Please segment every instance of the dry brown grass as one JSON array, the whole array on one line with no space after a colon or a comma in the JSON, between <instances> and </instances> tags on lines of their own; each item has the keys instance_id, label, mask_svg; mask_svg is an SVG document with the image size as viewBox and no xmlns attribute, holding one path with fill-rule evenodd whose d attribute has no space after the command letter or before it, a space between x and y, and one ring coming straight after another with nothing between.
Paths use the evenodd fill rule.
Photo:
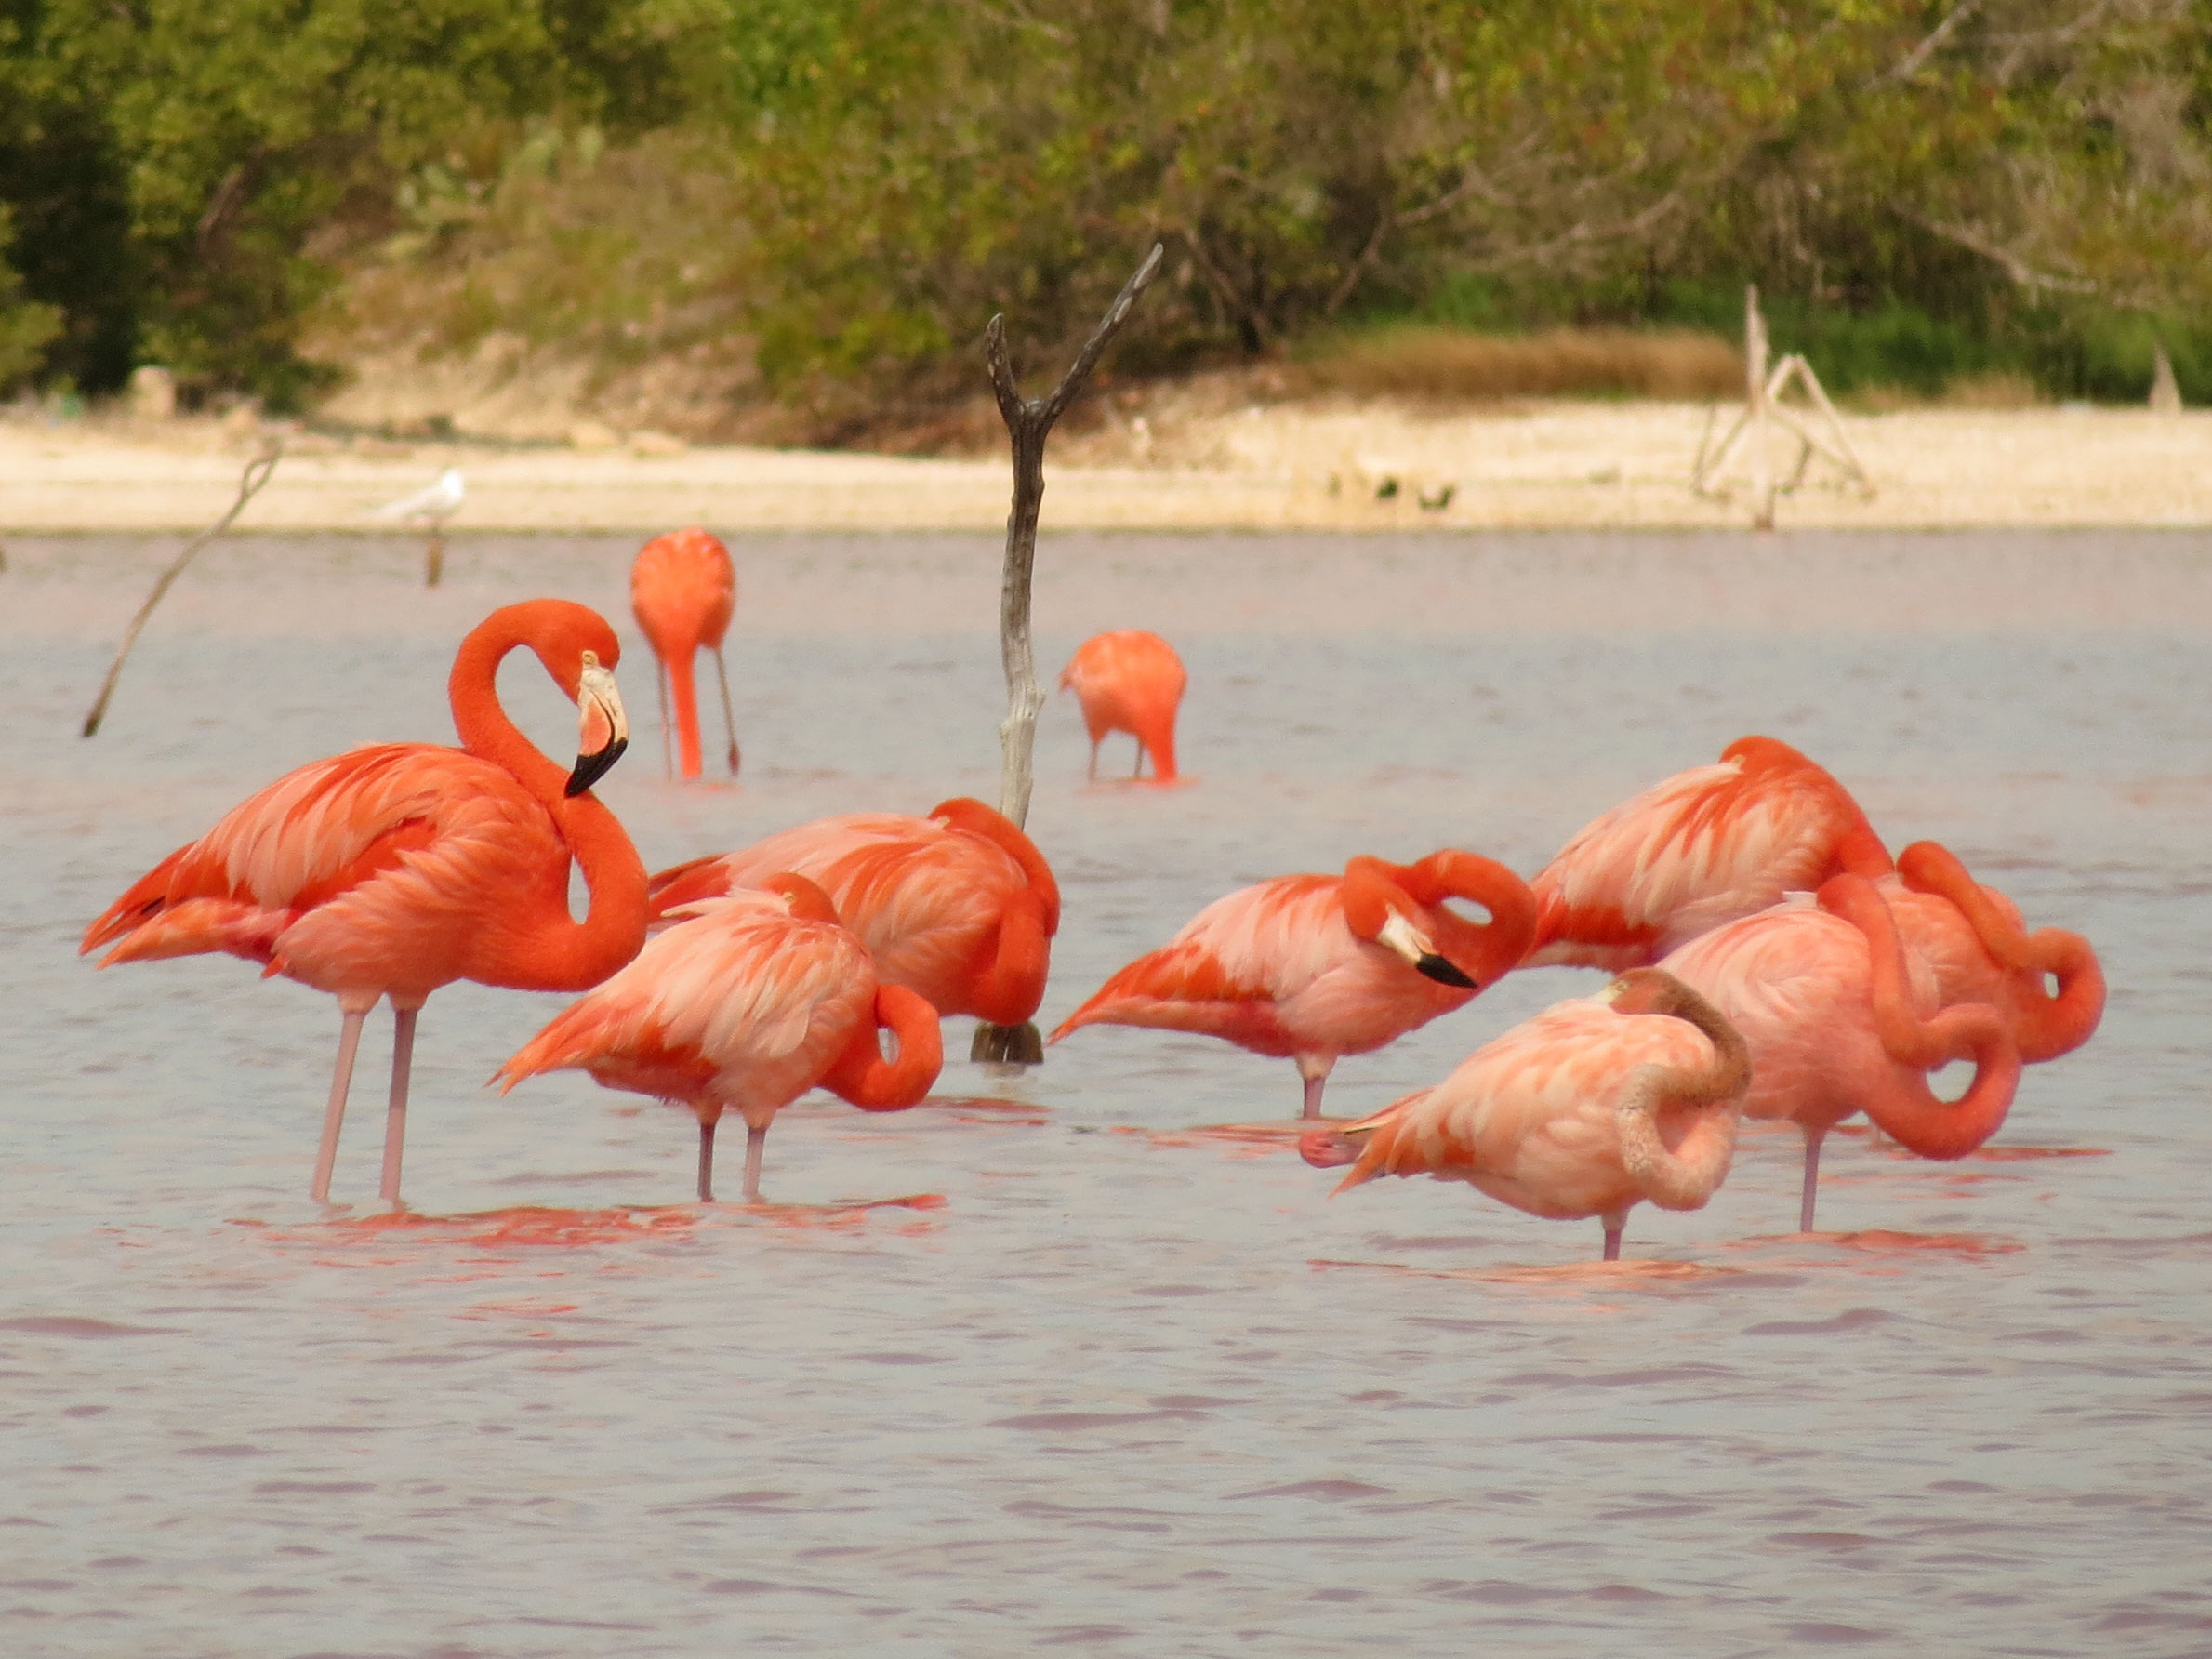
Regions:
<instances>
[{"instance_id":1,"label":"dry brown grass","mask_svg":"<svg viewBox=\"0 0 2212 1659\"><path fill-rule=\"evenodd\" d=\"M1672 400L1700 400L1742 394L1744 368L1738 351L1717 336L1689 330L1641 331L1614 327L1564 328L1521 337L1502 337L1432 326L1411 326L1338 338L1305 365L1316 387L1357 394L1463 402L1526 396L1620 395Z\"/></svg>"}]
</instances>

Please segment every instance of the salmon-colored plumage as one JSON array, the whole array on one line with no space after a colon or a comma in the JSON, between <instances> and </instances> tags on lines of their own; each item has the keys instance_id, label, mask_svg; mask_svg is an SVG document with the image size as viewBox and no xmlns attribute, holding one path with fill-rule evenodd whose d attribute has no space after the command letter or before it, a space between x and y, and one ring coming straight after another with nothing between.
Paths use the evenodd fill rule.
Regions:
<instances>
[{"instance_id":1,"label":"salmon-colored plumage","mask_svg":"<svg viewBox=\"0 0 2212 1659\"><path fill-rule=\"evenodd\" d=\"M644 545L633 564L630 586L633 612L659 663L664 755L666 761L671 699L681 776L688 780L701 776L702 757L695 683L695 657L702 647L714 652L728 731L727 767L734 777L740 767L722 647L734 610L736 586L734 564L724 544L703 529L693 527L659 536Z\"/></svg>"},{"instance_id":2,"label":"salmon-colored plumage","mask_svg":"<svg viewBox=\"0 0 2212 1659\"><path fill-rule=\"evenodd\" d=\"M1033 1018L1043 993L1061 906L1056 881L1039 849L1010 820L978 801L959 797L940 803L928 816L855 813L797 826L735 853L697 860L660 872L651 880L656 921L700 899L759 884L774 872L790 869L825 890L841 920L865 943L883 981L913 989L945 1015L970 1015L995 1026L1016 1026Z\"/></svg>"},{"instance_id":3,"label":"salmon-colored plumage","mask_svg":"<svg viewBox=\"0 0 2212 1659\"><path fill-rule=\"evenodd\" d=\"M1127 732L1135 737L1139 749L1132 777L1140 774L1146 753L1152 757L1156 783L1178 782L1174 726L1187 676L1178 655L1162 637L1146 630L1121 630L1094 635L1079 648L1060 677L1060 687L1076 691L1091 742L1089 776L1096 778L1099 745L1109 732Z\"/></svg>"},{"instance_id":4,"label":"salmon-colored plumage","mask_svg":"<svg viewBox=\"0 0 2212 1659\"><path fill-rule=\"evenodd\" d=\"M1324 1167L1353 1161L1339 1191L1385 1174L1459 1180L1522 1211L1549 1219L1605 1218L1605 1259L1616 1259L1625 1213L1645 1200L1676 1211L1702 1208L1730 1167L1747 1072L1742 1041L1713 1011L1655 969L1633 970L1598 997L1560 1002L1474 1051L1448 1078L1340 1131L1310 1131L1301 1148L1309 1161Z\"/></svg>"},{"instance_id":5,"label":"salmon-colored plumage","mask_svg":"<svg viewBox=\"0 0 2212 1659\"><path fill-rule=\"evenodd\" d=\"M645 1094L691 1107L700 1122L699 1198L711 1202L713 1130L722 1111L735 1110L749 1128L745 1201L759 1202L760 1158L767 1128L781 1108L813 1087L824 1086L868 1110L902 1109L920 1103L941 1068L936 1013L909 990L880 981L866 947L837 921L828 896L802 877L781 871L768 878L767 887L695 902L684 923L655 936L629 965L561 1014L499 1069L507 1089L524 1077L560 1068L585 1068L604 1086ZM884 1062L878 1045L878 1028L892 1029L899 1043L896 1060Z\"/></svg>"},{"instance_id":6,"label":"salmon-colored plumage","mask_svg":"<svg viewBox=\"0 0 2212 1659\"><path fill-rule=\"evenodd\" d=\"M1055 1042L1081 1026L1117 1023L1214 1035L1263 1055L1294 1057L1305 1084L1305 1116L1318 1116L1323 1084L1339 1055L1371 1052L1464 1002L1520 961L1535 911L1527 885L1505 867L1473 855L1446 849L1408 867L1355 857L1341 877L1309 874L1279 877L1234 893L1208 906L1166 946L1121 968L1053 1034ZM1479 903L1491 913L1487 924L1469 923L1442 902L1455 896Z\"/></svg>"},{"instance_id":7,"label":"salmon-colored plumage","mask_svg":"<svg viewBox=\"0 0 2212 1659\"><path fill-rule=\"evenodd\" d=\"M613 814L581 788L622 752L626 729L611 673L620 644L604 620L581 605L547 599L497 610L461 644L448 686L460 749L417 744L369 746L298 768L233 809L208 834L168 856L86 929L82 950L113 945L100 965L208 952L234 954L338 996L347 1019L312 1196L325 1199L361 1019L380 996L390 995L400 1022L385 1166L385 1197L396 1200L406 1081L415 1015L433 989L457 979L526 989L580 989L598 982L634 955L645 935L645 871ZM582 760L574 775L538 752L500 710L493 683L499 659L527 645L579 709ZM588 921L573 922L568 902L571 857L580 864L592 897Z\"/></svg>"},{"instance_id":8,"label":"salmon-colored plumage","mask_svg":"<svg viewBox=\"0 0 2212 1659\"><path fill-rule=\"evenodd\" d=\"M1890 858L1856 803L1832 776L1794 749L1772 738L1746 736L1727 748L1719 763L1677 774L1612 809L1578 832L1531 883L1540 910L1528 966L1565 964L1620 969L1656 962L1676 947L1728 922L1768 909L1789 891L1810 891L1835 873L1887 874Z\"/></svg>"},{"instance_id":9,"label":"salmon-colored plumage","mask_svg":"<svg viewBox=\"0 0 2212 1659\"><path fill-rule=\"evenodd\" d=\"M1991 1005L1944 1004L1939 975L1917 950L1905 949L1879 889L1864 878L1844 874L1823 885L1817 903L1803 896L1702 936L1669 955L1662 966L1710 1000L1742 1032L1752 1058L1753 1079L1744 1109L1751 1118L1795 1122L1806 1139L1800 1230L1812 1230L1821 1145L1830 1129L1861 1110L1909 1149L1929 1158L1960 1158L2000 1127L2017 1090L2020 1060L2006 1017ZM1976 1079L1959 1101L1946 1104L1933 1094L1927 1074L1954 1060L1971 1058Z\"/></svg>"}]
</instances>

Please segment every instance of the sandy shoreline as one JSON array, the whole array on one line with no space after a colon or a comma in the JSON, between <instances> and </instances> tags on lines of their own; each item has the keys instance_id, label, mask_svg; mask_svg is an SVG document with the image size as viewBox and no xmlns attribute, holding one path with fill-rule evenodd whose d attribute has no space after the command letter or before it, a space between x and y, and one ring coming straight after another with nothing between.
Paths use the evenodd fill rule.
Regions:
<instances>
[{"instance_id":1,"label":"sandy shoreline","mask_svg":"<svg viewBox=\"0 0 2212 1659\"><path fill-rule=\"evenodd\" d=\"M1555 402L1477 414L1432 414L1378 405L1287 405L1126 421L1056 443L1049 458L1045 524L1057 529L1256 529L1700 528L1744 524L1743 501L1700 498L1688 479L1709 413L1703 405ZM648 532L692 522L724 530L981 530L1003 524L1010 482L1003 459L910 459L875 455L681 445L649 439L598 451L341 439L295 432L274 479L240 519L241 530L340 532L391 529L368 510L420 487L449 464L464 469L469 493L455 530ZM1782 524L1844 529L2212 525L2212 414L2060 407L2017 411L1923 410L1848 418L1847 433L1878 486L1872 499L1816 482L1782 500ZM51 426L0 421L0 537L12 532L175 532L201 528L225 507L261 433L235 419L134 424L113 419Z\"/></svg>"}]
</instances>

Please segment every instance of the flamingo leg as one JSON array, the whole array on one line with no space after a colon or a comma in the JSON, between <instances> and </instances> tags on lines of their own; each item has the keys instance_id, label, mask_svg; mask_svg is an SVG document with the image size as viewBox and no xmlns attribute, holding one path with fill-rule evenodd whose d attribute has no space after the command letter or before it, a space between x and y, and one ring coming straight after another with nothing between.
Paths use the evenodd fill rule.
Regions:
<instances>
[{"instance_id":1,"label":"flamingo leg","mask_svg":"<svg viewBox=\"0 0 2212 1659\"><path fill-rule=\"evenodd\" d=\"M442 579L444 548L442 530L434 524L429 534L426 550L425 582L427 587L437 587Z\"/></svg>"},{"instance_id":2,"label":"flamingo leg","mask_svg":"<svg viewBox=\"0 0 2212 1659\"><path fill-rule=\"evenodd\" d=\"M328 1194L351 1081L367 1006L344 1009L341 1034L311 1191L311 1200L318 1204L328 1203Z\"/></svg>"},{"instance_id":3,"label":"flamingo leg","mask_svg":"<svg viewBox=\"0 0 2212 1659\"><path fill-rule=\"evenodd\" d=\"M1135 759L1132 764L1132 779L1134 780L1141 776L1146 750L1143 740L1139 737L1136 744Z\"/></svg>"},{"instance_id":4,"label":"flamingo leg","mask_svg":"<svg viewBox=\"0 0 2212 1659\"><path fill-rule=\"evenodd\" d=\"M714 1142L718 1118L702 1117L699 1121L697 1190L698 1201L703 1203L713 1203L712 1175Z\"/></svg>"},{"instance_id":5,"label":"flamingo leg","mask_svg":"<svg viewBox=\"0 0 2212 1659\"><path fill-rule=\"evenodd\" d=\"M760 1188L760 1178L767 1127L748 1125L744 1182L744 1201L756 1204L762 1201Z\"/></svg>"},{"instance_id":6,"label":"flamingo leg","mask_svg":"<svg viewBox=\"0 0 2212 1659\"><path fill-rule=\"evenodd\" d=\"M730 775L734 777L738 774L740 762L738 746L735 735L734 717L724 659L721 646L715 646L713 651L728 737L727 764Z\"/></svg>"},{"instance_id":7,"label":"flamingo leg","mask_svg":"<svg viewBox=\"0 0 2212 1659\"><path fill-rule=\"evenodd\" d=\"M1604 1237L1603 1260L1607 1262L1619 1261L1626 1214L1619 1212L1603 1215Z\"/></svg>"},{"instance_id":8,"label":"flamingo leg","mask_svg":"<svg viewBox=\"0 0 2212 1659\"><path fill-rule=\"evenodd\" d=\"M419 1004L404 1007L395 1002L393 1063L390 1089L380 1189L382 1201L397 1205L399 1197L413 1048Z\"/></svg>"},{"instance_id":9,"label":"flamingo leg","mask_svg":"<svg viewBox=\"0 0 2212 1659\"><path fill-rule=\"evenodd\" d=\"M1817 1193L1819 1160L1825 1133L1825 1129L1817 1131L1807 1130L1806 1138L1799 1232L1810 1234L1814 1229L1815 1207Z\"/></svg>"},{"instance_id":10,"label":"flamingo leg","mask_svg":"<svg viewBox=\"0 0 2212 1659\"><path fill-rule=\"evenodd\" d=\"M1327 1069L1317 1074L1305 1076L1302 1117L1305 1119L1318 1119L1321 1115L1321 1099L1328 1074Z\"/></svg>"},{"instance_id":11,"label":"flamingo leg","mask_svg":"<svg viewBox=\"0 0 2212 1659\"><path fill-rule=\"evenodd\" d=\"M1091 749L1088 774L1088 780L1095 783L1097 776L1097 762L1101 740L1097 737L1091 739Z\"/></svg>"},{"instance_id":12,"label":"flamingo leg","mask_svg":"<svg viewBox=\"0 0 2212 1659\"><path fill-rule=\"evenodd\" d=\"M658 694L661 733L664 759L664 776L671 780L674 776L674 766L669 710L669 680L666 667L656 658L656 690Z\"/></svg>"}]
</instances>

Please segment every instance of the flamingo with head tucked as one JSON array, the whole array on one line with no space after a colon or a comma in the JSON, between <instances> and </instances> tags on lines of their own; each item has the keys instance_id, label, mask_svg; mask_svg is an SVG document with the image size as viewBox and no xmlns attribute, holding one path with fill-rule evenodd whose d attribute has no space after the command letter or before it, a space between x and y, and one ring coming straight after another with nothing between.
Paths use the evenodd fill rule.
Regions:
<instances>
[{"instance_id":1,"label":"flamingo with head tucked","mask_svg":"<svg viewBox=\"0 0 2212 1659\"><path fill-rule=\"evenodd\" d=\"M713 652L728 733L727 769L735 777L740 765L722 646L734 610L736 578L730 555L721 540L696 526L659 536L644 544L632 565L631 585L632 610L660 665L659 689L665 771L675 772L668 763L671 693L681 776L690 780L702 775L701 743L695 685L695 657L702 647Z\"/></svg>"},{"instance_id":2,"label":"flamingo with head tucked","mask_svg":"<svg viewBox=\"0 0 2212 1659\"><path fill-rule=\"evenodd\" d=\"M839 918L867 945L881 980L913 989L944 1015L970 1015L979 1019L978 1051L992 1046L992 1032L1002 1033L992 1057L1031 1061L1042 1058L1032 1020L1043 996L1061 899L1053 872L1038 847L1013 822L978 800L958 797L940 803L925 817L888 814L849 814L796 826L736 852L696 859L652 877L654 917L672 920L687 904L753 885L784 869L805 876L828 894Z\"/></svg>"},{"instance_id":3,"label":"flamingo with head tucked","mask_svg":"<svg viewBox=\"0 0 2212 1659\"><path fill-rule=\"evenodd\" d=\"M1309 1131L1300 1144L1303 1156L1320 1168L1352 1163L1337 1192L1385 1174L1464 1181L1512 1206L1549 1219L1603 1218L1603 1260L1617 1261L1627 1211L1640 1201L1675 1210L1702 1209L1729 1174L1750 1068L1743 1039L1707 1001L1663 971L1631 969L1597 996L1560 1002L1480 1047L1441 1083L1404 1097L1378 1114L1338 1129Z\"/></svg>"},{"instance_id":4,"label":"flamingo with head tucked","mask_svg":"<svg viewBox=\"0 0 2212 1659\"><path fill-rule=\"evenodd\" d=\"M1156 633L1135 630L1100 633L1082 644L1060 676L1060 687L1076 691L1091 741L1089 777L1096 780L1099 746L1109 732L1127 732L1136 738L1137 753L1132 779L1140 775L1146 753L1152 757L1155 783L1177 782L1174 729L1179 705L1188 678L1174 648Z\"/></svg>"},{"instance_id":5,"label":"flamingo with head tucked","mask_svg":"<svg viewBox=\"0 0 2212 1659\"><path fill-rule=\"evenodd\" d=\"M1371 1052L1466 1002L1519 962L1536 913L1529 887L1505 866L1468 853L1445 849L1406 867L1366 856L1350 859L1342 876L1309 874L1277 877L1209 904L1164 947L1121 968L1053 1033L1054 1043L1082 1026L1112 1023L1214 1035L1262 1055L1294 1057L1304 1083L1304 1117L1318 1118L1326 1079L1341 1055ZM1446 906L1450 897L1473 901L1490 912L1487 923L1473 923Z\"/></svg>"},{"instance_id":6,"label":"flamingo with head tucked","mask_svg":"<svg viewBox=\"0 0 2212 1659\"><path fill-rule=\"evenodd\" d=\"M748 1125L743 1201L760 1203L760 1175L766 1132L779 1109L816 1084L868 1110L897 1110L919 1104L940 1071L941 1051L936 1012L913 992L879 979L865 946L841 924L823 890L800 875L778 871L755 889L695 903L690 920L654 937L628 966L558 1015L499 1069L505 1090L527 1076L561 1068L587 1068L598 1082L684 1104L695 1113L699 1128L697 1195L711 1203L714 1132L722 1111L733 1108ZM878 1044L880 1028L894 1033L897 1058L886 1062Z\"/></svg>"},{"instance_id":7,"label":"flamingo with head tucked","mask_svg":"<svg viewBox=\"0 0 2212 1659\"><path fill-rule=\"evenodd\" d=\"M639 856L613 815L588 791L626 749L627 722L613 675L620 645L603 617L570 602L542 599L497 610L462 641L448 683L459 749L407 744L364 747L297 769L231 811L208 834L171 854L89 926L81 949L114 945L99 965L209 952L229 952L338 996L344 1020L311 1195L326 1201L362 1022L381 996L395 1011L395 1044L380 1192L398 1201L416 1015L433 989L460 978L514 989L576 990L594 985L633 957L644 938L647 882ZM579 712L578 760L567 770L537 751L501 710L494 684L500 659L521 646L532 650ZM587 921L572 921L568 903L571 859L580 867L591 896Z\"/></svg>"},{"instance_id":8,"label":"flamingo with head tucked","mask_svg":"<svg viewBox=\"0 0 2212 1659\"><path fill-rule=\"evenodd\" d=\"M2107 993L2101 965L2086 937L2052 926L2027 932L2014 903L1996 889L1979 884L1961 861L1939 843L1923 840L1900 853L1896 877L1880 884L1906 943L1927 961L1937 976L1940 1002L1987 1002L2006 1012L2022 1061L2039 1064L2071 1052L2086 1042L2099 1024Z\"/></svg>"},{"instance_id":9,"label":"flamingo with head tucked","mask_svg":"<svg viewBox=\"0 0 2212 1659\"><path fill-rule=\"evenodd\" d=\"M1677 946L1728 922L1766 909L1790 891L1811 891L1831 875L1847 871L1879 877L1890 872L1891 860L1857 803L1831 775L1794 749L1772 738L1753 736L1729 744L1718 763L1678 773L1608 812L1579 831L1531 883L1540 910L1528 965L1578 965L1618 969L1655 963Z\"/></svg>"},{"instance_id":10,"label":"flamingo with head tucked","mask_svg":"<svg viewBox=\"0 0 2212 1659\"><path fill-rule=\"evenodd\" d=\"M2021 1062L2007 1015L1982 1002L1941 1005L1938 975L1917 951L1908 951L1877 883L1848 873L1830 879L1814 903L1792 902L1705 934L1670 954L1662 966L1709 999L1744 1036L1754 1068L1745 1115L1796 1123L1805 1139L1799 1230L1812 1231L1821 1141L1837 1123L1860 1111L1911 1151L1933 1159L1959 1159L1980 1145L2002 1124L2017 1092ZM1957 1102L1942 1102L1928 1084L1928 1072L1965 1058L1975 1062L1974 1081Z\"/></svg>"}]
</instances>

